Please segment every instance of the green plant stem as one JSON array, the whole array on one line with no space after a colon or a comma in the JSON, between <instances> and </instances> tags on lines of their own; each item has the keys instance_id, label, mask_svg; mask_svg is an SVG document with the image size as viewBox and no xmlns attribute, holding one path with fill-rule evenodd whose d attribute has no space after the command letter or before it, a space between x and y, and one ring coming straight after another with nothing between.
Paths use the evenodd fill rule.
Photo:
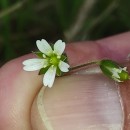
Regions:
<instances>
[{"instance_id":1,"label":"green plant stem","mask_svg":"<svg viewBox=\"0 0 130 130\"><path fill-rule=\"evenodd\" d=\"M91 61L93 62L89 62L79 65L75 66L70 68L70 71L73 71L81 68L86 67L90 65L96 64L99 65L100 63L100 61Z\"/></svg>"}]
</instances>

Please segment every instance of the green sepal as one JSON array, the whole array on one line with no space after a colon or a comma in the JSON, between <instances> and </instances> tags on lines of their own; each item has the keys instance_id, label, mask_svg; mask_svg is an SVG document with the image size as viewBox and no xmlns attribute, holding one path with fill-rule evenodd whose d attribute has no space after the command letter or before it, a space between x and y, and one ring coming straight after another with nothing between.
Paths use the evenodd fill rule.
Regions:
<instances>
[{"instance_id":1,"label":"green sepal","mask_svg":"<svg viewBox=\"0 0 130 130\"><path fill-rule=\"evenodd\" d=\"M68 59L66 54L64 52L61 56L61 60L68 63Z\"/></svg>"},{"instance_id":2,"label":"green sepal","mask_svg":"<svg viewBox=\"0 0 130 130\"><path fill-rule=\"evenodd\" d=\"M47 68L41 68L38 74L39 75L45 74L50 67L50 66L45 67Z\"/></svg>"},{"instance_id":3,"label":"green sepal","mask_svg":"<svg viewBox=\"0 0 130 130\"><path fill-rule=\"evenodd\" d=\"M112 76L112 74L111 69L116 68L118 69L119 68L117 63L111 60L102 60L100 63L100 67L103 73L109 77L113 79Z\"/></svg>"},{"instance_id":4,"label":"green sepal","mask_svg":"<svg viewBox=\"0 0 130 130\"><path fill-rule=\"evenodd\" d=\"M61 69L60 71L59 67L57 67L56 72L56 76L61 76L62 74Z\"/></svg>"},{"instance_id":5,"label":"green sepal","mask_svg":"<svg viewBox=\"0 0 130 130\"><path fill-rule=\"evenodd\" d=\"M122 70L121 74L120 72L119 74L121 82L122 81L128 80L129 79L129 75L127 71Z\"/></svg>"},{"instance_id":6,"label":"green sepal","mask_svg":"<svg viewBox=\"0 0 130 130\"><path fill-rule=\"evenodd\" d=\"M67 57L63 55L61 55L61 60L64 61L68 58Z\"/></svg>"},{"instance_id":7,"label":"green sepal","mask_svg":"<svg viewBox=\"0 0 130 130\"><path fill-rule=\"evenodd\" d=\"M122 82L129 79L129 73L127 71L123 70L122 69L121 73L118 73L119 77L120 78L114 77L113 76L112 68L113 70L114 68L120 70L122 68L119 64L114 61L110 60L102 60L100 63L100 67L103 73L109 77L113 79L115 79L113 80L120 82L118 81Z\"/></svg>"},{"instance_id":8,"label":"green sepal","mask_svg":"<svg viewBox=\"0 0 130 130\"><path fill-rule=\"evenodd\" d=\"M37 52L31 52L33 53L39 57L39 58L43 58L43 53L39 51Z\"/></svg>"}]
</instances>

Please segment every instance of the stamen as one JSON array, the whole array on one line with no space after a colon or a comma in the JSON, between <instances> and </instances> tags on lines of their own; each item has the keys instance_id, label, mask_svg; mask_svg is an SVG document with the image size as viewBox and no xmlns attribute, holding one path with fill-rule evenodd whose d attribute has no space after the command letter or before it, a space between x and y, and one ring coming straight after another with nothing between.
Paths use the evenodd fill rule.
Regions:
<instances>
[{"instance_id":1,"label":"stamen","mask_svg":"<svg viewBox=\"0 0 130 130\"><path fill-rule=\"evenodd\" d=\"M57 55L57 58L60 59L62 57L59 55Z\"/></svg>"},{"instance_id":2,"label":"stamen","mask_svg":"<svg viewBox=\"0 0 130 130\"><path fill-rule=\"evenodd\" d=\"M47 55L43 54L43 58L46 58L46 56Z\"/></svg>"}]
</instances>

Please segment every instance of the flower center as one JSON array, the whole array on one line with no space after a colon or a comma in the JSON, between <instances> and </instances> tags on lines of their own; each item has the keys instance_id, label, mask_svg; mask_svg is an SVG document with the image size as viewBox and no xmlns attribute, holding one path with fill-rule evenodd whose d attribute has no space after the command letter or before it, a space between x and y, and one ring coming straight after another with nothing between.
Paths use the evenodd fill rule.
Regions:
<instances>
[{"instance_id":1,"label":"flower center","mask_svg":"<svg viewBox=\"0 0 130 130\"><path fill-rule=\"evenodd\" d=\"M57 66L58 65L60 60L56 57L58 56L52 56L52 58L51 56L49 61L52 65Z\"/></svg>"}]
</instances>

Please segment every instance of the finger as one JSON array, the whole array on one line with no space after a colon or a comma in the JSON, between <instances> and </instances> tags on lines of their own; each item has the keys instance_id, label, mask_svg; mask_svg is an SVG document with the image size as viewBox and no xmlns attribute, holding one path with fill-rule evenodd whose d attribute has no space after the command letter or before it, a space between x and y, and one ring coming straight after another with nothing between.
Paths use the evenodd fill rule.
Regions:
<instances>
[{"instance_id":1,"label":"finger","mask_svg":"<svg viewBox=\"0 0 130 130\"><path fill-rule=\"evenodd\" d=\"M99 46L103 47L103 50L101 51L103 56L106 57L114 59L118 61L120 61L125 60L130 52L130 46L129 42L130 38L130 32L128 32L126 33L120 34L115 36L100 40L96 41L101 45Z\"/></svg>"},{"instance_id":2,"label":"finger","mask_svg":"<svg viewBox=\"0 0 130 130\"><path fill-rule=\"evenodd\" d=\"M66 51L68 55L69 59L69 62L73 65L74 65L86 62L87 61L91 61L99 59L107 58L115 60L120 62L125 60L130 52L130 43L129 45L130 37L130 32L126 32L126 33L121 34L106 38L100 40L84 42L77 42L77 44L69 44L67 47Z\"/></svg>"}]
</instances>

